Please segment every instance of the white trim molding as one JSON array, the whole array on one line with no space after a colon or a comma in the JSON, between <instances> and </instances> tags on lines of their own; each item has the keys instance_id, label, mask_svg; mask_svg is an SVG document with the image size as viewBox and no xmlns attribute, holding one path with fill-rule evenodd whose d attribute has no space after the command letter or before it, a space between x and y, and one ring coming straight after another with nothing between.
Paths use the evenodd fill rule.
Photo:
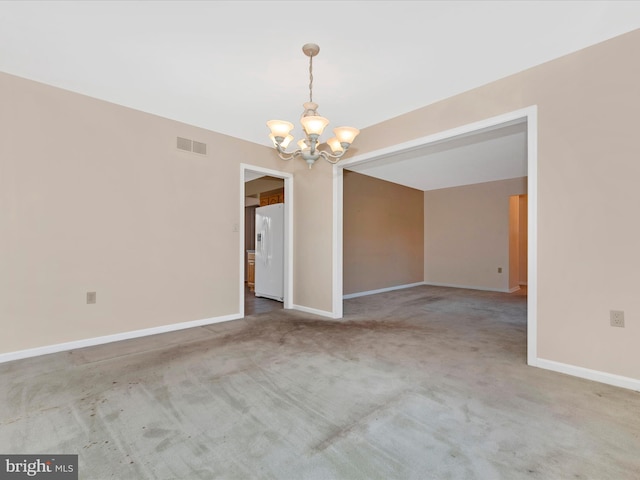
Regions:
<instances>
[{"instance_id":1,"label":"white trim molding","mask_svg":"<svg viewBox=\"0 0 640 480\"><path fill-rule=\"evenodd\" d=\"M534 366L544 369L577 377L610 385L640 392L640 380L629 377L622 376L605 372L593 370L559 362L538 358Z\"/></svg>"},{"instance_id":2,"label":"white trim molding","mask_svg":"<svg viewBox=\"0 0 640 480\"><path fill-rule=\"evenodd\" d=\"M424 282L424 286L425 285L440 287L445 287L454 288L475 290L491 292L506 293L514 293L510 289L506 289L494 288L478 286L464 285L454 284L440 283L428 282ZM518 287L514 292L519 289Z\"/></svg>"},{"instance_id":3,"label":"white trim molding","mask_svg":"<svg viewBox=\"0 0 640 480\"><path fill-rule=\"evenodd\" d=\"M99 345L142 337L165 333L196 327L239 319L244 316L239 313L221 316L155 327L97 337L62 343L27 349L8 353L0 354L0 363L66 351L74 350Z\"/></svg>"},{"instance_id":4,"label":"white trim molding","mask_svg":"<svg viewBox=\"0 0 640 480\"><path fill-rule=\"evenodd\" d=\"M527 289L527 364L536 365L537 353L538 318L537 314L538 292L538 277L537 273L538 257L538 152L538 111L537 106L532 106L526 109L527 129L527 142L528 176L527 180L528 204L528 230Z\"/></svg>"},{"instance_id":5,"label":"white trim molding","mask_svg":"<svg viewBox=\"0 0 640 480\"><path fill-rule=\"evenodd\" d=\"M306 313L312 314L320 316L335 319L342 317L338 317L332 312L327 311L299 305L292 305L292 309Z\"/></svg>"},{"instance_id":6,"label":"white trim molding","mask_svg":"<svg viewBox=\"0 0 640 480\"><path fill-rule=\"evenodd\" d=\"M332 242L333 246L332 253L332 280L333 284L332 295L332 318L342 318L343 314L343 200L343 171L338 164L333 166L333 181L332 185L333 193L333 223L332 227L333 233Z\"/></svg>"},{"instance_id":7,"label":"white trim molding","mask_svg":"<svg viewBox=\"0 0 640 480\"><path fill-rule=\"evenodd\" d=\"M406 284L397 286L389 287L373 290L343 295L342 299L348 299L377 294L382 293L403 289L411 288L425 285L425 282L416 282L418 283Z\"/></svg>"}]
</instances>

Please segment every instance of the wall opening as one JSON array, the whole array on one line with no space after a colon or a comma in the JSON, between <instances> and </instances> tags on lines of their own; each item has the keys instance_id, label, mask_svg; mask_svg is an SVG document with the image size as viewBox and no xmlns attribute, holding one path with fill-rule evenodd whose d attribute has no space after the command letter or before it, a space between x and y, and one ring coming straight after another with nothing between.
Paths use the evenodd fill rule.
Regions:
<instances>
[{"instance_id":1,"label":"wall opening","mask_svg":"<svg viewBox=\"0 0 640 480\"><path fill-rule=\"evenodd\" d=\"M344 169L368 162L384 162L385 157L406 155L417 149L438 145L453 139L466 137L480 132L520 123L526 125L526 141L523 147L526 153L527 201L518 202L518 208L525 208L527 212L527 220L526 249L518 245L518 258L522 250L526 250L526 263L520 261L517 266L519 283L523 281L522 275L526 274L527 294L527 364L537 366L537 272L536 268L537 262L537 106L531 106L526 108L410 141L363 154L342 162L334 167L334 265L333 316L339 319L342 315L343 285L342 277L343 273L343 183Z\"/></svg>"}]
</instances>

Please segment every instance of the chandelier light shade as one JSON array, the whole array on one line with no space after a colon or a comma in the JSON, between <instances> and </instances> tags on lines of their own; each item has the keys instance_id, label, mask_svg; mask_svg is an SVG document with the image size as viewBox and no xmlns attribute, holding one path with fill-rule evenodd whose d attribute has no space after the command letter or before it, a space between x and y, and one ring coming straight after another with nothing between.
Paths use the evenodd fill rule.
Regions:
<instances>
[{"instance_id":1,"label":"chandelier light shade","mask_svg":"<svg viewBox=\"0 0 640 480\"><path fill-rule=\"evenodd\" d=\"M276 120L271 120L267 122L267 126L271 129L271 132L274 137L286 137L289 133L294 127L292 123L284 121Z\"/></svg>"},{"instance_id":2,"label":"chandelier light shade","mask_svg":"<svg viewBox=\"0 0 640 480\"><path fill-rule=\"evenodd\" d=\"M319 139L330 120L317 114L318 105L313 102L313 57L319 53L319 46L315 44L305 44L302 49L305 55L309 57L309 101L303 104L304 109L300 121L302 125L305 137L297 142L298 149L292 152L286 152L287 148L294 138L290 133L294 126L291 122L279 120L269 120L267 125L271 131L269 137L273 142L280 158L284 160L289 160L295 157L301 157L308 165L310 170L316 160L321 157L333 164L337 163L344 155L360 131L353 127L338 127L333 129L334 136L326 142L331 151L319 148L323 145Z\"/></svg>"}]
</instances>

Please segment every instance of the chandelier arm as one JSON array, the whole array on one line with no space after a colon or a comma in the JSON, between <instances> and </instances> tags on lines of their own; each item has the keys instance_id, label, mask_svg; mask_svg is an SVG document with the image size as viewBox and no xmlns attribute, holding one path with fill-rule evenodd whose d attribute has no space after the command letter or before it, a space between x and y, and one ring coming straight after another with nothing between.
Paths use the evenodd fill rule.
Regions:
<instances>
[{"instance_id":1,"label":"chandelier arm","mask_svg":"<svg viewBox=\"0 0 640 480\"><path fill-rule=\"evenodd\" d=\"M297 150L293 152L288 152L280 147L278 144L276 147L278 155L281 159L287 161L292 159L299 155L300 155L301 151Z\"/></svg>"},{"instance_id":2,"label":"chandelier arm","mask_svg":"<svg viewBox=\"0 0 640 480\"><path fill-rule=\"evenodd\" d=\"M322 153L335 159L339 159L344 156L345 152L346 154L346 148L344 151L343 149L340 153L334 154L332 152L328 151L323 151Z\"/></svg>"},{"instance_id":3,"label":"chandelier arm","mask_svg":"<svg viewBox=\"0 0 640 480\"><path fill-rule=\"evenodd\" d=\"M335 155L331 153L326 151L322 151L318 150L318 151L322 157L323 158L327 161L332 164L336 164L341 158L344 154L344 149L341 154Z\"/></svg>"},{"instance_id":4,"label":"chandelier arm","mask_svg":"<svg viewBox=\"0 0 640 480\"><path fill-rule=\"evenodd\" d=\"M278 155L280 159L287 161L293 159L295 156L295 152L290 154L287 156L280 152L278 152Z\"/></svg>"}]
</instances>

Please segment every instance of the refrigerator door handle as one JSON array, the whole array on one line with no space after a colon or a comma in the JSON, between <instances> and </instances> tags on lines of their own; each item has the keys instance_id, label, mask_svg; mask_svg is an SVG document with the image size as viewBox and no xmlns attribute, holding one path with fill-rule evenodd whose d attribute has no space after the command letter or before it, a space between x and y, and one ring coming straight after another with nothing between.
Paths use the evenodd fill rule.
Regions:
<instances>
[{"instance_id":1,"label":"refrigerator door handle","mask_svg":"<svg viewBox=\"0 0 640 480\"><path fill-rule=\"evenodd\" d=\"M270 264L272 260L273 253L272 249L273 249L271 238L270 239L271 233L271 218L269 218L266 225L266 232L267 242L266 246L267 252L267 263Z\"/></svg>"},{"instance_id":2,"label":"refrigerator door handle","mask_svg":"<svg viewBox=\"0 0 640 480\"><path fill-rule=\"evenodd\" d=\"M262 229L260 237L261 237L260 242L260 251L262 259L264 265L269 265L269 254L268 249L270 248L269 241L269 230L270 218L264 218L262 222Z\"/></svg>"}]
</instances>

